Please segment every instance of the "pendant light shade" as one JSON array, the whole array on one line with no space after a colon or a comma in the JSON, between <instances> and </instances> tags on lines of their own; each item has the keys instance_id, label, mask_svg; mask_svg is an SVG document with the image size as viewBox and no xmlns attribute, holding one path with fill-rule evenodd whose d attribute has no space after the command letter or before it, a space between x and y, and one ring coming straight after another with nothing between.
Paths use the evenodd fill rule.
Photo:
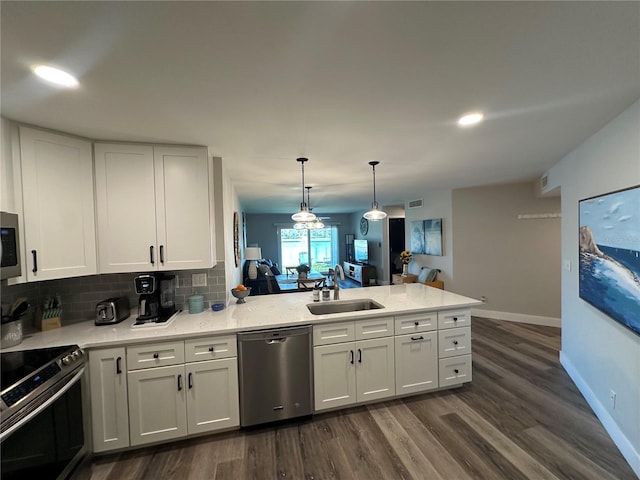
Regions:
<instances>
[{"instance_id":1,"label":"pendant light shade","mask_svg":"<svg viewBox=\"0 0 640 480\"><path fill-rule=\"evenodd\" d=\"M378 221L386 218L387 214L383 211L378 209L378 204L376 200L375 175L375 166L380 163L377 161L372 161L368 164L372 166L373 172L373 199L372 206L371 210L366 212L363 216L365 219L373 221Z\"/></svg>"},{"instance_id":2,"label":"pendant light shade","mask_svg":"<svg viewBox=\"0 0 640 480\"><path fill-rule=\"evenodd\" d=\"M316 219L316 217L309 209L304 199L304 163L309 160L306 158L298 158L296 161L300 162L301 166L302 176L302 201L300 205L300 211L296 213L291 216L292 220L299 222L306 222L311 221Z\"/></svg>"}]
</instances>

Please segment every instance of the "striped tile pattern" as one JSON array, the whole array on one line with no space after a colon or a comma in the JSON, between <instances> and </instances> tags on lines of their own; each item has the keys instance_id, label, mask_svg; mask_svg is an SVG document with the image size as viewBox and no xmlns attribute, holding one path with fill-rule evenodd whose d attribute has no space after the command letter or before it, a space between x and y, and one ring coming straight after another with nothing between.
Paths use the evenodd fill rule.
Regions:
<instances>
[{"instance_id":1,"label":"striped tile pattern","mask_svg":"<svg viewBox=\"0 0 640 480\"><path fill-rule=\"evenodd\" d=\"M462 388L317 415L311 419L216 435L95 458L75 475L74 479L221 479L421 479L448 480L543 479L630 480L636 477L559 363L560 329L474 318L472 328L474 360L474 381Z\"/></svg>"}]
</instances>

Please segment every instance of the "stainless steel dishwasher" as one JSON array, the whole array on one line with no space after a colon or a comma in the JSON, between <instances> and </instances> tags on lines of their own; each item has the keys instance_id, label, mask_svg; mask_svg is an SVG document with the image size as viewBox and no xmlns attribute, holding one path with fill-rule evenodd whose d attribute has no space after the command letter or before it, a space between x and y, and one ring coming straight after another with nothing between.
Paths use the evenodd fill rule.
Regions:
<instances>
[{"instance_id":1,"label":"stainless steel dishwasher","mask_svg":"<svg viewBox=\"0 0 640 480\"><path fill-rule=\"evenodd\" d=\"M308 415L313 412L313 401L312 326L305 326L263 330L238 334L239 365L240 381L240 423L242 427Z\"/></svg>"}]
</instances>

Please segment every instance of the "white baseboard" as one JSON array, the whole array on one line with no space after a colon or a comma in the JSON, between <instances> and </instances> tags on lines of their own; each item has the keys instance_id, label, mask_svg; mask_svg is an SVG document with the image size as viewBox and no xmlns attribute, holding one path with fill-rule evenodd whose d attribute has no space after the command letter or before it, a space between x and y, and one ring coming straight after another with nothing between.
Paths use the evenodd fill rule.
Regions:
<instances>
[{"instance_id":1,"label":"white baseboard","mask_svg":"<svg viewBox=\"0 0 640 480\"><path fill-rule=\"evenodd\" d=\"M561 319L557 318L524 314L497 311L493 311L476 308L472 308L472 316L476 316L486 318L516 322L540 325L556 327L561 328Z\"/></svg>"},{"instance_id":2,"label":"white baseboard","mask_svg":"<svg viewBox=\"0 0 640 480\"><path fill-rule=\"evenodd\" d=\"M620 429L618 425L587 384L575 368L569 358L560 350L559 360L561 364L581 393L623 456L637 476L640 478L640 452L636 451L633 445Z\"/></svg>"}]
</instances>

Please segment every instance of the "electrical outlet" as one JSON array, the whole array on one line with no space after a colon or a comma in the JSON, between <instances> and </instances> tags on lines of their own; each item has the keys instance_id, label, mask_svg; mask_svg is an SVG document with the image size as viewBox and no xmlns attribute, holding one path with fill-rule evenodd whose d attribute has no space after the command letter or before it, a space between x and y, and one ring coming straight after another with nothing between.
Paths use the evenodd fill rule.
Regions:
<instances>
[{"instance_id":1,"label":"electrical outlet","mask_svg":"<svg viewBox=\"0 0 640 480\"><path fill-rule=\"evenodd\" d=\"M611 408L614 409L615 409L616 405L616 393L614 390L610 390L610 396L609 394Z\"/></svg>"},{"instance_id":2,"label":"electrical outlet","mask_svg":"<svg viewBox=\"0 0 640 480\"><path fill-rule=\"evenodd\" d=\"M195 274L192 274L192 286L195 287L203 287L207 286L207 274L205 273L199 273Z\"/></svg>"},{"instance_id":3,"label":"electrical outlet","mask_svg":"<svg viewBox=\"0 0 640 480\"><path fill-rule=\"evenodd\" d=\"M563 263L563 267L566 271L570 272L571 270L571 261L569 260L564 260Z\"/></svg>"},{"instance_id":4,"label":"electrical outlet","mask_svg":"<svg viewBox=\"0 0 640 480\"><path fill-rule=\"evenodd\" d=\"M486 296L481 296L480 299L484 304L485 302L486 304L487 300Z\"/></svg>"}]
</instances>

